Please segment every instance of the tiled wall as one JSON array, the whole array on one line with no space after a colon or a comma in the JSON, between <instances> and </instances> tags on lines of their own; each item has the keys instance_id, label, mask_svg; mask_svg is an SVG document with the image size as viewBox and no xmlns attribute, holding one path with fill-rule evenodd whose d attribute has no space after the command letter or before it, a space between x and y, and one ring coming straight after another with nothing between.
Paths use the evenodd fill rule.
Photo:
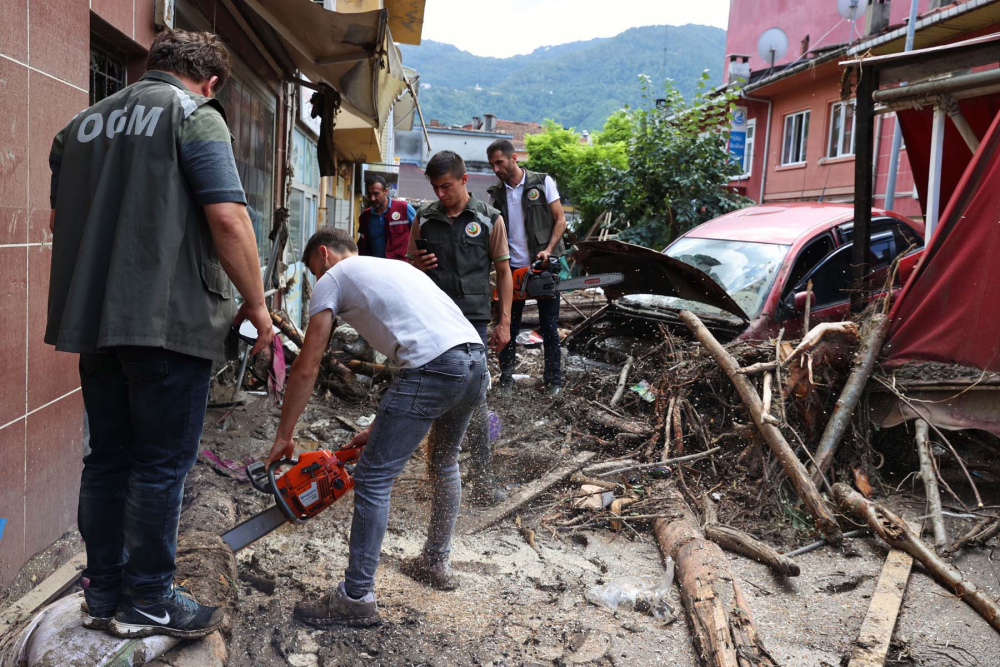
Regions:
<instances>
[{"instance_id":1,"label":"tiled wall","mask_svg":"<svg viewBox=\"0 0 1000 667\"><path fill-rule=\"evenodd\" d=\"M43 343L51 256L48 153L54 134L88 104L91 9L86 0L0 0L0 314L0 520L5 520L0 541L0 585L7 583L25 560L48 545L75 522L81 464L83 412L75 355L59 353ZM147 47L153 37L153 0L92 0L93 10L126 36Z\"/></svg>"}]
</instances>

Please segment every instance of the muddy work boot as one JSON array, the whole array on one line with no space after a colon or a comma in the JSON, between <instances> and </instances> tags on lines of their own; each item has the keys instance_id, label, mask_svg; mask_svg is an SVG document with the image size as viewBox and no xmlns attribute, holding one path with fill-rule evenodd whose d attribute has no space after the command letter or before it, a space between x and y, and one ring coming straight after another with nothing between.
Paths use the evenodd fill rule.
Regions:
<instances>
[{"instance_id":1,"label":"muddy work boot","mask_svg":"<svg viewBox=\"0 0 1000 667\"><path fill-rule=\"evenodd\" d=\"M501 374L495 388L495 392L499 397L506 398L510 398L514 393L515 382L512 376L510 375Z\"/></svg>"},{"instance_id":2,"label":"muddy work boot","mask_svg":"<svg viewBox=\"0 0 1000 667\"><path fill-rule=\"evenodd\" d=\"M402 573L414 580L428 585L438 590L449 591L457 589L459 585L452 568L447 560L440 560L431 564L425 556L422 555L411 559L404 560L399 568Z\"/></svg>"},{"instance_id":3,"label":"muddy work boot","mask_svg":"<svg viewBox=\"0 0 1000 667\"><path fill-rule=\"evenodd\" d=\"M201 605L179 587L175 587L167 597L157 600L147 601L132 597L124 596L120 599L117 611L107 627L107 633L120 638L137 638L164 635L185 639L199 638L208 635L221 627L225 620L225 611L220 608Z\"/></svg>"},{"instance_id":4,"label":"muddy work boot","mask_svg":"<svg viewBox=\"0 0 1000 667\"><path fill-rule=\"evenodd\" d=\"M351 598L346 591L344 582L340 582L335 590L329 592L313 602L300 602L295 606L294 617L309 625L320 627L335 625L354 627L370 627L380 624L381 620L373 593L369 593L360 599Z\"/></svg>"}]
</instances>

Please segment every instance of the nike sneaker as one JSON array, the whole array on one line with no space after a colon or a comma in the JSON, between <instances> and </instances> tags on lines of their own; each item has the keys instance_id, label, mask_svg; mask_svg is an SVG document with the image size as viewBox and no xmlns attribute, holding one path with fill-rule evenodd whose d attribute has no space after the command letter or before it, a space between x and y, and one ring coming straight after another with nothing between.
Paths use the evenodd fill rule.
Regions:
<instances>
[{"instance_id":1,"label":"nike sneaker","mask_svg":"<svg viewBox=\"0 0 1000 667\"><path fill-rule=\"evenodd\" d=\"M117 611L108 628L108 633L121 638L131 638L164 635L185 639L198 638L208 635L223 625L226 613L220 608L201 605L179 587L174 587L168 596L159 600L147 601L124 595L120 598Z\"/></svg>"}]
</instances>

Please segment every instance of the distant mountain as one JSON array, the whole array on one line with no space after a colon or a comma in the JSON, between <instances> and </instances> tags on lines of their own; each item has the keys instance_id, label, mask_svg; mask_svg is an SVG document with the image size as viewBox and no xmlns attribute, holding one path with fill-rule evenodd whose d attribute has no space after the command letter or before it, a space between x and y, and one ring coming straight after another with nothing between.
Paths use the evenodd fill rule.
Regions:
<instances>
[{"instance_id":1,"label":"distant mountain","mask_svg":"<svg viewBox=\"0 0 1000 667\"><path fill-rule=\"evenodd\" d=\"M549 117L567 127L591 130L600 129L609 115L626 104L637 104L640 99L638 76L647 73L657 85L666 77L673 79L684 96L690 98L703 71L710 70L712 86L720 82L724 58L725 31L719 28L691 24L682 26L649 26L630 29L616 36L535 49L531 54L502 58L479 57L445 43L426 40L419 46L401 45L404 64L420 71L421 81L420 99L426 120L436 119L445 124L464 124L485 113L494 113L501 119L539 122Z\"/></svg>"}]
</instances>

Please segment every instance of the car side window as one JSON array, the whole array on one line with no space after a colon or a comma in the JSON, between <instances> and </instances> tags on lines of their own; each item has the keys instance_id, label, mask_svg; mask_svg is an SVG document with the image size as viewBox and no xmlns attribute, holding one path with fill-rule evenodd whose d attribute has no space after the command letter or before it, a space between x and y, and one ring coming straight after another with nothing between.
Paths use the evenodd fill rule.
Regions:
<instances>
[{"instance_id":1,"label":"car side window","mask_svg":"<svg viewBox=\"0 0 1000 667\"><path fill-rule=\"evenodd\" d=\"M803 277L811 270L824 258L834 250L833 236L825 234L813 241L801 251L794 263L786 283L789 289L799 284Z\"/></svg>"},{"instance_id":2,"label":"car side window","mask_svg":"<svg viewBox=\"0 0 1000 667\"><path fill-rule=\"evenodd\" d=\"M903 252L913 244L918 248L923 247L923 241L917 233L908 225L893 218L881 218L872 220L870 234L872 239L886 232L891 232L894 240L894 249L897 254ZM837 228L846 242L851 242L853 238L853 223L848 223Z\"/></svg>"},{"instance_id":3,"label":"car side window","mask_svg":"<svg viewBox=\"0 0 1000 667\"><path fill-rule=\"evenodd\" d=\"M839 248L819 263L815 269L800 280L794 292L804 291L810 279L813 284L813 309L819 309L849 300L853 272L852 267L853 244L849 243ZM871 238L871 255L869 260L871 267L871 279L876 287L884 277L884 273L895 257L895 243L893 235L889 230Z\"/></svg>"}]
</instances>

